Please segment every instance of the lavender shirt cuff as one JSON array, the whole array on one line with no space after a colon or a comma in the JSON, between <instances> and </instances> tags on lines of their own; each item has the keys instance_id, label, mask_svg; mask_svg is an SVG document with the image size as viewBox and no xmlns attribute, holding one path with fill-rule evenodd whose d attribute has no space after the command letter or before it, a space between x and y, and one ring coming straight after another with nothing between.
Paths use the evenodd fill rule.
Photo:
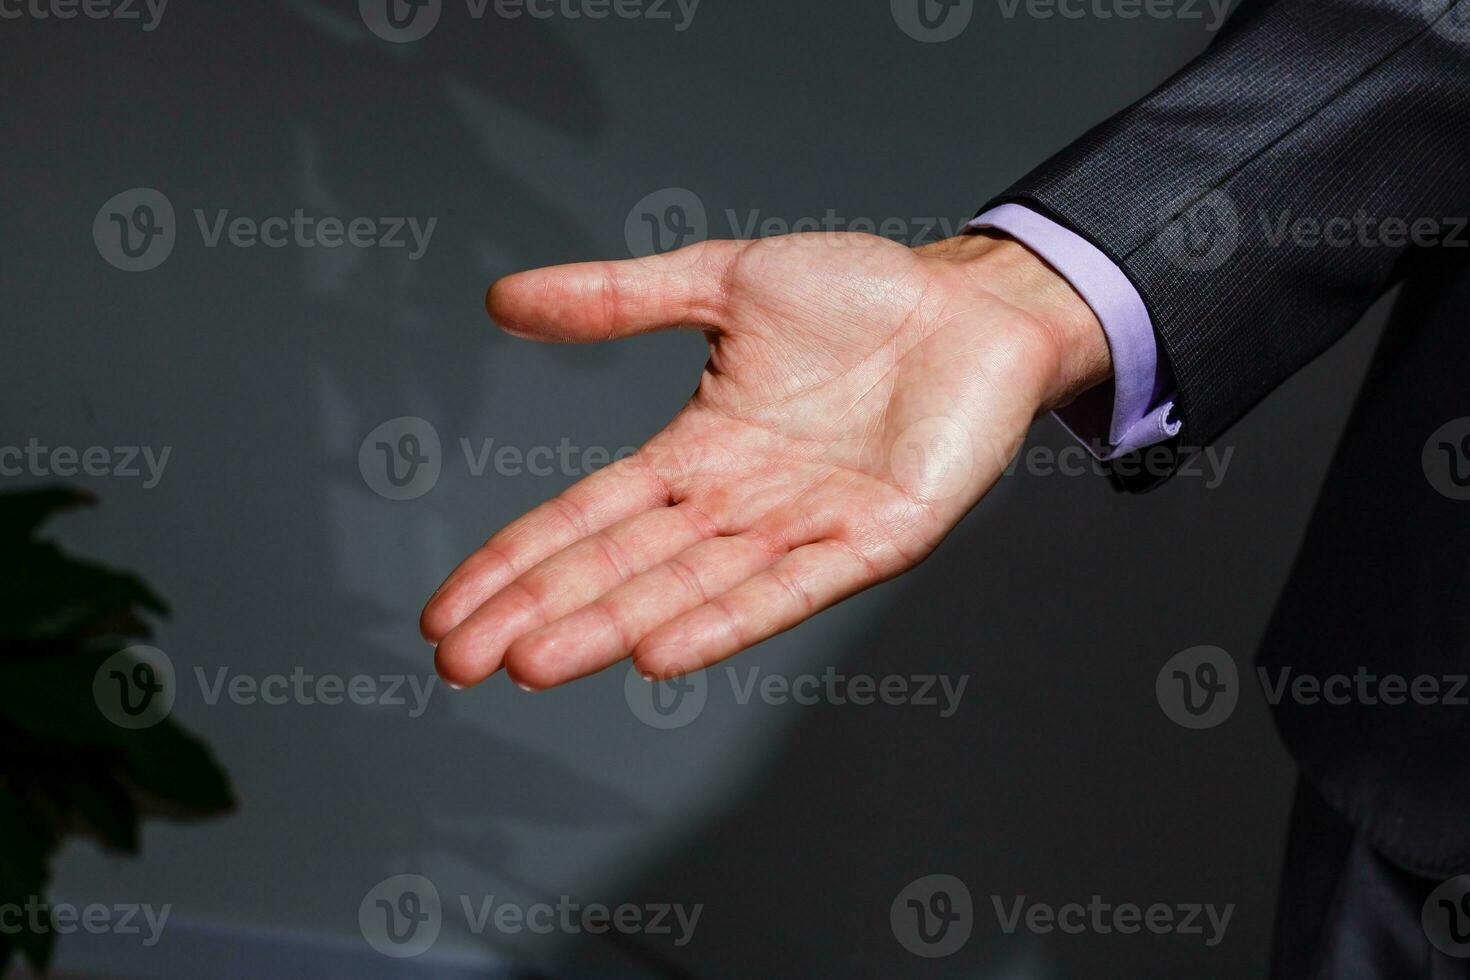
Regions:
<instances>
[{"instance_id":1,"label":"lavender shirt cuff","mask_svg":"<svg viewBox=\"0 0 1470 980\"><path fill-rule=\"evenodd\" d=\"M991 227L1010 235L1052 265L1090 305L1102 325L1112 355L1114 379L1087 392L1054 414L1064 427L1100 459L1110 459L1167 440L1178 433L1182 423L1172 418L1174 404L1171 379L1161 365L1151 318L1137 290L1112 260L1081 236L1022 205L1004 204L986 211L969 223L970 227Z\"/></svg>"}]
</instances>

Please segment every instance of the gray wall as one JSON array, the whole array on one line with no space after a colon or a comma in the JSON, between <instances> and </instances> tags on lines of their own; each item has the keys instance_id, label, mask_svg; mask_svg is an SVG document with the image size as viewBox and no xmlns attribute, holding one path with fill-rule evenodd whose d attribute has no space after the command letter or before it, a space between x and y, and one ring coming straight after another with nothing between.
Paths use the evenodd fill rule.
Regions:
<instances>
[{"instance_id":1,"label":"gray wall","mask_svg":"<svg viewBox=\"0 0 1470 980\"><path fill-rule=\"evenodd\" d=\"M1099 478L1016 473L975 511L927 565L733 662L740 670L970 676L960 711L947 719L924 707L740 704L718 674L701 717L675 732L648 728L627 707L622 668L555 692L528 696L499 679L463 695L436 688L421 717L390 707L207 703L193 672L428 675L432 654L416 635L417 608L455 561L497 527L570 482L568 476L472 476L457 444L623 446L645 439L687 398L704 354L687 334L566 351L500 337L485 320L480 297L492 278L529 265L626 254L625 221L637 201L666 187L688 188L706 205L712 235L730 234L725 215L964 218L1011 179L1165 78L1207 43L1200 21L1009 18L985 1L961 38L925 45L900 32L887 5L704 0L687 31L652 20L472 20L451 0L436 31L417 45L388 45L366 32L353 2L216 4L174 0L155 31L119 21L21 19L0 24L4 149L0 443L173 447L162 481L81 477L103 504L55 527L68 547L141 571L176 607L157 640L179 669L178 717L209 740L233 775L243 807L226 821L149 828L141 861L113 860L81 844L66 852L57 887L76 901L171 903L178 919L361 941L356 911L366 891L389 874L424 873L446 895L705 904L693 941L475 935L447 925L440 948L481 950L557 974L579 963L610 974L657 962L696 976L1254 976L1263 971L1293 774L1253 683L1228 724L1196 733L1174 726L1155 703L1154 677L1168 656L1199 643L1225 647L1244 668L1285 575L1373 338L1363 330L1276 395L1226 439L1233 454L1223 484L1184 478L1145 498L1119 497ZM1236 904L1225 941L1208 949L1199 936L1004 935L988 896L1085 903L1094 893L1111 902ZM402 250L205 247L192 212L287 216L299 207L316 214L438 218L427 254L410 262ZM889 931L889 904L908 881L934 872L959 876L976 898L975 936L957 955L914 959ZM178 243L158 269L128 275L102 261L91 232L102 202L134 186L162 190L178 212ZM444 472L429 494L397 503L372 492L358 466L358 447L372 428L402 415L428 419L444 442ZM1037 423L1032 444L1060 448L1067 437L1051 420Z\"/></svg>"}]
</instances>

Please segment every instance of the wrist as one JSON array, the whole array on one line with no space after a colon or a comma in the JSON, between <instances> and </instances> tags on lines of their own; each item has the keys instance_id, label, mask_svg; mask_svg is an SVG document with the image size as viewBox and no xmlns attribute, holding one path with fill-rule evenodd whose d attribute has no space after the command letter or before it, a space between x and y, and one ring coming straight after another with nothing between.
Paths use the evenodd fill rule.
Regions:
<instances>
[{"instance_id":1,"label":"wrist","mask_svg":"<svg viewBox=\"0 0 1470 980\"><path fill-rule=\"evenodd\" d=\"M1111 378L1114 367L1105 332L1093 309L1057 270L1014 238L992 229L984 229L920 248L921 254L955 263L977 287L1000 297L1024 314L1022 329L1027 331L1048 366L1042 388L1042 412L1063 407L1089 389Z\"/></svg>"}]
</instances>

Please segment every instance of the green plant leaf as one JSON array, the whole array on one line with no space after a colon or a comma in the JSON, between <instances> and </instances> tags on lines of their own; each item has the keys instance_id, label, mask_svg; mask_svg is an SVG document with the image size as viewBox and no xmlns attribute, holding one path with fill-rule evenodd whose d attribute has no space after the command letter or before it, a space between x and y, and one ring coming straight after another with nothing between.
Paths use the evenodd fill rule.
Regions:
<instances>
[{"instance_id":1,"label":"green plant leaf","mask_svg":"<svg viewBox=\"0 0 1470 980\"><path fill-rule=\"evenodd\" d=\"M110 621L118 622L117 635L146 636L147 627L133 611L138 607L166 617L169 606L134 575L70 557L52 542L26 540L0 550L0 637L35 639L66 637L104 631Z\"/></svg>"},{"instance_id":2,"label":"green plant leaf","mask_svg":"<svg viewBox=\"0 0 1470 980\"><path fill-rule=\"evenodd\" d=\"M147 815L187 818L215 815L234 808L230 781L206 745L167 717L148 728L128 729L109 721L93 692L101 664L132 639L151 634L143 613L167 615L168 605L137 576L69 556L54 543L34 538L35 531L57 511L93 502L88 494L63 487L0 495L0 746L0 902L32 907L43 901L49 865L61 841L73 834L90 834L108 848L133 853L138 849L140 820ZM50 961L55 939L48 907L34 923L28 911L20 932L0 934L0 977L18 950L43 975Z\"/></svg>"},{"instance_id":3,"label":"green plant leaf","mask_svg":"<svg viewBox=\"0 0 1470 980\"><path fill-rule=\"evenodd\" d=\"M44 820L26 801L8 791L0 790L0 840L5 843L0 849L0 903L25 907L27 903L44 895L47 878L47 866L57 846L57 840L47 832ZM0 934L0 973L4 970L14 950L19 950L38 973L44 973L50 962L55 936L47 909L42 929L34 929L29 913L23 917L20 930L12 934Z\"/></svg>"},{"instance_id":4,"label":"green plant leaf","mask_svg":"<svg viewBox=\"0 0 1470 980\"><path fill-rule=\"evenodd\" d=\"M0 717L36 741L81 747L117 747L128 733L110 722L102 713L93 696L92 679L109 654L106 650L93 653L70 653L41 658L0 659Z\"/></svg>"},{"instance_id":5,"label":"green plant leaf","mask_svg":"<svg viewBox=\"0 0 1470 980\"><path fill-rule=\"evenodd\" d=\"M75 488L60 486L0 494L0 543L6 544L23 539L37 529L54 514L67 510L96 505L96 499L91 493Z\"/></svg>"},{"instance_id":6,"label":"green plant leaf","mask_svg":"<svg viewBox=\"0 0 1470 980\"><path fill-rule=\"evenodd\" d=\"M117 780L116 776L97 765L87 769L68 769L45 778L37 787L48 793L53 805L64 817L68 832L85 834L98 840L106 849L131 854L138 854L140 839L140 815L138 806L125 785Z\"/></svg>"},{"instance_id":7,"label":"green plant leaf","mask_svg":"<svg viewBox=\"0 0 1470 980\"><path fill-rule=\"evenodd\" d=\"M126 742L126 773L145 813L180 818L197 818L224 814L234 809L235 799L229 779L206 744L168 719L153 727L133 734L142 736Z\"/></svg>"},{"instance_id":8,"label":"green plant leaf","mask_svg":"<svg viewBox=\"0 0 1470 980\"><path fill-rule=\"evenodd\" d=\"M104 716L93 697L93 677L110 654L106 649L95 653L0 662L0 717L52 751L69 751L81 759L92 757L108 760L141 812L178 817L204 817L230 811L235 802L228 778L207 746L169 718L149 728L134 730L120 728Z\"/></svg>"}]
</instances>

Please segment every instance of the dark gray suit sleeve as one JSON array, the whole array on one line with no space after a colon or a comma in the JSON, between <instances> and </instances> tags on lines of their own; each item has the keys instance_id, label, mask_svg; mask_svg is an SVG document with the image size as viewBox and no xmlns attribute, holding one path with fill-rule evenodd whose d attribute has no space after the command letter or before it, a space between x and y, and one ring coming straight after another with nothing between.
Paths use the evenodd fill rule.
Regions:
<instances>
[{"instance_id":1,"label":"dark gray suit sleeve","mask_svg":"<svg viewBox=\"0 0 1470 980\"><path fill-rule=\"evenodd\" d=\"M1183 442L1196 447L1212 440L1278 385L1341 337L1429 244L1470 244L1463 222L1470 213L1470 0L1246 0L1208 51L1150 95L1097 127L989 203L1024 203L1083 234L1119 264L1144 297L1177 382Z\"/></svg>"}]
</instances>

